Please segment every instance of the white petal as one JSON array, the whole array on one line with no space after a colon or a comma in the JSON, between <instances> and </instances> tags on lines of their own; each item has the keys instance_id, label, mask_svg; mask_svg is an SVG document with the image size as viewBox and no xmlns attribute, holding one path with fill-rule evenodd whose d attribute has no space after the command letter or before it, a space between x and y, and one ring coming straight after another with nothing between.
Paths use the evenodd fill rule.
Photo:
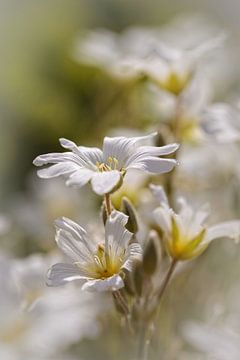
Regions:
<instances>
[{"instance_id":1,"label":"white petal","mask_svg":"<svg viewBox=\"0 0 240 360\"><path fill-rule=\"evenodd\" d=\"M71 281L76 280L85 279L86 277L82 275L78 268L75 266L71 264L63 263L58 263L54 265L48 270L47 277L47 285L50 286L59 286Z\"/></svg>"},{"instance_id":2,"label":"white petal","mask_svg":"<svg viewBox=\"0 0 240 360\"><path fill-rule=\"evenodd\" d=\"M37 173L40 178L46 178L44 179L56 177L63 175L70 174L74 172L78 169L78 165L75 164L70 162L63 162L51 166L47 168L39 170L38 171Z\"/></svg>"},{"instance_id":3,"label":"white petal","mask_svg":"<svg viewBox=\"0 0 240 360\"><path fill-rule=\"evenodd\" d=\"M128 248L126 253L125 260L124 265L123 263L122 269L127 269L125 270L131 271L133 266L136 261L140 261L142 258L142 254L143 252L141 247L140 244L136 243L132 243Z\"/></svg>"},{"instance_id":4,"label":"white petal","mask_svg":"<svg viewBox=\"0 0 240 360\"><path fill-rule=\"evenodd\" d=\"M151 173L159 174L168 172L172 170L177 163L176 160L172 159L166 159L151 157L146 157L146 158L141 160L141 161L134 163L131 164L129 168L133 168L137 169Z\"/></svg>"},{"instance_id":5,"label":"white petal","mask_svg":"<svg viewBox=\"0 0 240 360\"><path fill-rule=\"evenodd\" d=\"M107 219L105 227L105 248L109 254L111 259L117 257L122 254L122 253L127 247L132 236L132 233L127 230L125 226L128 220L128 216L118 211L112 211L111 215Z\"/></svg>"},{"instance_id":6,"label":"white petal","mask_svg":"<svg viewBox=\"0 0 240 360\"><path fill-rule=\"evenodd\" d=\"M119 171L115 170L112 171L100 172L94 174L91 181L92 187L94 191L95 192L99 195L103 195L108 193L112 191L117 185L121 179L121 175Z\"/></svg>"},{"instance_id":7,"label":"white petal","mask_svg":"<svg viewBox=\"0 0 240 360\"><path fill-rule=\"evenodd\" d=\"M65 183L69 186L72 186L81 187L88 183L91 179L94 173L92 170L86 169L80 169L70 176L68 181Z\"/></svg>"},{"instance_id":8,"label":"white petal","mask_svg":"<svg viewBox=\"0 0 240 360\"><path fill-rule=\"evenodd\" d=\"M33 160L33 164L36 166L40 166L45 165L51 163L56 164L54 163L67 162L71 162L78 163L78 159L76 155L70 152L66 152L64 153L51 153L40 155Z\"/></svg>"},{"instance_id":9,"label":"white petal","mask_svg":"<svg viewBox=\"0 0 240 360\"><path fill-rule=\"evenodd\" d=\"M172 210L167 206L163 203L162 206L154 210L153 214L156 222L160 227L166 234L167 235L169 235L171 231L171 220Z\"/></svg>"},{"instance_id":10,"label":"white petal","mask_svg":"<svg viewBox=\"0 0 240 360\"><path fill-rule=\"evenodd\" d=\"M73 142L69 140L62 138L60 140L60 144L65 148L73 151L73 153L77 155L83 167L89 168L93 170L95 167L97 162L102 162L103 160L102 151L99 149L94 147L90 147L78 146Z\"/></svg>"},{"instance_id":11,"label":"white petal","mask_svg":"<svg viewBox=\"0 0 240 360\"><path fill-rule=\"evenodd\" d=\"M85 245L85 241L81 242L80 241L75 239L70 233L65 232L65 231L60 229L59 231L58 229L55 239L56 241L58 246L65 255L74 262L80 262L84 263L93 261L92 260L92 255L89 250Z\"/></svg>"},{"instance_id":12,"label":"white petal","mask_svg":"<svg viewBox=\"0 0 240 360\"><path fill-rule=\"evenodd\" d=\"M232 220L234 221L230 221L217 224L211 227L207 230L206 236L203 243L208 242L209 242L216 239L223 238L228 238L232 239L236 241L239 241L240 235L240 221L238 220Z\"/></svg>"},{"instance_id":13,"label":"white petal","mask_svg":"<svg viewBox=\"0 0 240 360\"><path fill-rule=\"evenodd\" d=\"M169 208L169 203L165 192L163 186L158 185L150 184L150 189L152 192L154 196L160 204L166 204Z\"/></svg>"},{"instance_id":14,"label":"white petal","mask_svg":"<svg viewBox=\"0 0 240 360\"><path fill-rule=\"evenodd\" d=\"M104 162L107 162L108 158L111 157L115 157L119 162L119 164L120 168L125 166L126 162L129 157L140 143L143 141L149 140L158 134L154 133L146 136L136 137L112 137L114 138L106 137L104 138L103 147L103 154Z\"/></svg>"},{"instance_id":15,"label":"white petal","mask_svg":"<svg viewBox=\"0 0 240 360\"><path fill-rule=\"evenodd\" d=\"M82 287L82 290L95 291L101 292L106 291L115 291L123 287L124 287L124 283L121 277L117 274L103 280L102 279L92 280L87 281Z\"/></svg>"}]
</instances>

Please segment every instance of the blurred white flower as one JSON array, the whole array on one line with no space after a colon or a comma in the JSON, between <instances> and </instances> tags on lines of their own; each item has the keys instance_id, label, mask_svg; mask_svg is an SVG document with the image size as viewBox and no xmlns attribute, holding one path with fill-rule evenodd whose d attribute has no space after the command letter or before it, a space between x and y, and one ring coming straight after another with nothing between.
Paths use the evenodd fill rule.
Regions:
<instances>
[{"instance_id":1,"label":"blurred white flower","mask_svg":"<svg viewBox=\"0 0 240 360\"><path fill-rule=\"evenodd\" d=\"M70 285L65 288L53 289L45 287L43 275L49 263L49 259L39 255L35 255L28 258L20 260L14 260L1 256L0 259L0 284L2 292L0 299L0 314L1 318L0 335L0 354L1 358L11 360L38 359L61 359L61 353L71 345L79 341L84 338L93 338L97 336L100 329L99 324L97 319L98 315L107 309L108 303L99 299L96 303L93 296L84 292ZM32 305L27 307L22 305Z\"/></svg>"},{"instance_id":2,"label":"blurred white flower","mask_svg":"<svg viewBox=\"0 0 240 360\"><path fill-rule=\"evenodd\" d=\"M206 324L188 321L182 326L182 331L185 338L192 346L203 353L204 353L204 359L229 360L239 360L240 356L240 336L227 328L221 327L217 327Z\"/></svg>"},{"instance_id":3,"label":"blurred white flower","mask_svg":"<svg viewBox=\"0 0 240 360\"><path fill-rule=\"evenodd\" d=\"M29 178L28 191L22 193L14 194L10 200L10 208L9 212L14 225L15 233L11 234L12 238L18 236L16 240L20 243L24 239L28 238L32 245L37 245L38 249L50 250L53 245L50 240L54 234L52 224L55 219L63 215L71 218L72 217L86 222L95 215L96 209L96 203L94 200L94 194L88 189L82 189L66 188L65 184L58 178L53 179L47 183L40 179L35 174ZM84 208L80 207L79 198L84 204Z\"/></svg>"},{"instance_id":4,"label":"blurred white flower","mask_svg":"<svg viewBox=\"0 0 240 360\"><path fill-rule=\"evenodd\" d=\"M165 94L155 86L149 87L149 100L157 117L161 116L162 120L168 123L175 119L177 110L179 136L183 142L190 142L194 143L199 142L213 141L221 143L230 143L240 141L240 111L236 106L225 103L216 103L212 102L213 98L213 90L208 81L199 74L192 80L190 85L186 88L178 98L169 94Z\"/></svg>"},{"instance_id":5,"label":"blurred white flower","mask_svg":"<svg viewBox=\"0 0 240 360\"><path fill-rule=\"evenodd\" d=\"M220 223L209 227L206 224L206 220L209 216L209 212L206 205L195 212L186 202L182 197L178 200L180 208L178 213L174 212L172 208L170 208L166 195L162 187L160 186L151 185L151 190L160 203L160 207L154 210L154 218L163 233L163 238L166 249L171 257L176 260L187 260L198 256L203 253L212 241L221 238L230 238L236 241L239 241L240 233L240 220L236 220Z\"/></svg>"},{"instance_id":6,"label":"blurred white flower","mask_svg":"<svg viewBox=\"0 0 240 360\"><path fill-rule=\"evenodd\" d=\"M218 34L207 40L198 39L195 43L187 44L187 46L171 45L163 41L162 28L130 28L119 35L103 29L94 32L90 32L85 38L77 42L74 51L74 57L80 61L101 66L107 71L117 76L130 78L139 76L146 75L159 84L165 90L177 95L185 88L194 73L196 72L199 61L221 46L225 38L225 34Z\"/></svg>"},{"instance_id":7,"label":"blurred white flower","mask_svg":"<svg viewBox=\"0 0 240 360\"><path fill-rule=\"evenodd\" d=\"M106 221L105 230L105 239L104 243L96 243L89 241L86 231L80 226L69 219L63 218L56 221L57 230L56 241L59 247L63 252L70 259L72 263L60 263L53 265L48 274L48 285L55 286L61 285L67 282L75 280L83 280L82 290L114 291L125 286L120 273L124 269L131 271L132 265L134 261L141 258L141 247L138 243L129 244L132 234L125 227L128 220L127 216L117 211L113 211Z\"/></svg>"},{"instance_id":8,"label":"blurred white flower","mask_svg":"<svg viewBox=\"0 0 240 360\"><path fill-rule=\"evenodd\" d=\"M81 187L90 181L94 192L100 195L110 193L117 189L122 183L125 173L130 169L137 169L146 172L157 174L168 172L177 164L174 159L159 158L159 156L171 154L177 150L178 144L170 144L162 147L150 146L141 146L142 141L151 139L156 133L147 136L127 138L125 137L104 137L103 150L78 146L75 143L65 139L60 139L61 145L65 148L71 150L71 152L59 153L52 153L38 156L33 163L37 166L41 166L49 163L54 165L42 170L38 171L39 177L46 178L56 177L62 175L66 176L68 180L65 184Z\"/></svg>"}]
</instances>

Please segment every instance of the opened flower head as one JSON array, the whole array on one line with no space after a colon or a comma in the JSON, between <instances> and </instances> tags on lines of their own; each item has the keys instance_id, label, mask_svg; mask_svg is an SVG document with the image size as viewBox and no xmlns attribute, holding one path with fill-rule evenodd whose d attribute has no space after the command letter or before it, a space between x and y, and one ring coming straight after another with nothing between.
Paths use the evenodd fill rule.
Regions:
<instances>
[{"instance_id":1,"label":"opened flower head","mask_svg":"<svg viewBox=\"0 0 240 360\"><path fill-rule=\"evenodd\" d=\"M67 178L66 184L74 186L81 187L90 181L93 189L97 194L102 195L113 192L120 187L126 172L130 169L136 169L151 173L158 174L171 171L176 164L176 160L172 159L161 158L158 156L171 154L177 150L178 144L171 144L161 147L141 145L142 141L151 139L156 133L147 136L126 138L128 137L105 137L103 143L103 150L88 147L78 146L73 142L66 139L60 139L60 143L65 149L72 150L64 153L51 153L38 156L33 162L36 166L40 166L48 164L54 164L49 167L38 171L39 178L52 178L62 175Z\"/></svg>"},{"instance_id":2,"label":"opened flower head","mask_svg":"<svg viewBox=\"0 0 240 360\"><path fill-rule=\"evenodd\" d=\"M160 186L151 185L151 190L160 203L160 207L154 210L154 217L162 232L165 246L167 251L172 258L176 260L186 260L194 258L203 253L204 251L213 240L226 237L239 240L240 232L240 221L236 220L220 223L209 227L205 224L209 214L206 206L204 206L195 212L192 209L183 198L179 200L180 209L178 213L174 212L170 207L165 193L162 187Z\"/></svg>"},{"instance_id":3,"label":"opened flower head","mask_svg":"<svg viewBox=\"0 0 240 360\"><path fill-rule=\"evenodd\" d=\"M132 267L134 261L141 259L141 248L139 244L135 243L129 244L132 234L125 227L129 217L118 211L113 211L106 221L105 230L105 241L97 243L88 239L87 233L82 227L71 220L66 218L58 219L56 222L57 231L56 236L56 241L59 247L63 252L71 261L71 263L60 263L53 265L48 274L48 285L55 286L61 285L70 281L79 280L83 281L82 289L101 291L115 291L124 286L123 280L121 276L124 269L131 271Z\"/></svg>"}]
</instances>

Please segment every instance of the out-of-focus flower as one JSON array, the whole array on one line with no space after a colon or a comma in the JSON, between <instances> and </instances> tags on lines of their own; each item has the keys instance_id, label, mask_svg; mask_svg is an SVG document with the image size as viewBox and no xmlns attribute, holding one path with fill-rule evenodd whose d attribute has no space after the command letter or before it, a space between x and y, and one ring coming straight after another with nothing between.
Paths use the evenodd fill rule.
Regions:
<instances>
[{"instance_id":1,"label":"out-of-focus flower","mask_svg":"<svg viewBox=\"0 0 240 360\"><path fill-rule=\"evenodd\" d=\"M50 250L53 245L50 239L54 233L52 224L55 219L63 215L78 220L80 219L84 222L93 217L96 211L96 204L94 200L94 194L88 189L81 189L67 188L60 178L56 178L49 182L45 182L34 175L35 176L31 176L28 185L28 191L24 193L14 194L10 200L10 208L9 212L12 220L14 222L15 234L11 234L12 239L18 235L17 240L19 244L26 238L31 242L31 246L37 246L37 249ZM79 198L84 205L84 208L81 208Z\"/></svg>"},{"instance_id":2,"label":"out-of-focus flower","mask_svg":"<svg viewBox=\"0 0 240 360\"><path fill-rule=\"evenodd\" d=\"M177 121L178 133L179 137L182 142L189 142L196 143L205 141L213 141L221 143L230 143L239 141L240 137L240 114L239 110L236 106L225 103L216 103L212 102L213 96L213 92L208 81L206 81L199 73L192 81L188 87L177 99L169 94L164 94L156 87L150 87L150 103L153 107L157 116L160 116L168 125L172 121ZM160 127L161 130L161 122Z\"/></svg>"},{"instance_id":3,"label":"out-of-focus flower","mask_svg":"<svg viewBox=\"0 0 240 360\"><path fill-rule=\"evenodd\" d=\"M130 169L137 169L146 172L157 174L168 172L177 164L174 159L159 158L159 156L171 154L177 150L178 144L171 144L161 147L141 145L142 141L151 139L156 133L147 136L127 138L125 137L104 137L103 150L97 148L93 148L78 146L74 143L65 139L60 139L61 145L65 148L71 150L71 152L59 153L52 153L38 156L34 161L35 166L41 166L49 163L54 165L42 170L38 171L38 175L43 178L50 178L62 175L68 177L66 184L81 187L90 181L94 192L100 195L111 193L121 186L125 173Z\"/></svg>"},{"instance_id":4,"label":"out-of-focus flower","mask_svg":"<svg viewBox=\"0 0 240 360\"><path fill-rule=\"evenodd\" d=\"M214 140L223 143L230 143L240 139L240 129L239 127L240 113L237 108L226 103L212 103L212 92L208 83L199 77L197 77L188 89L182 96L180 106L181 106L180 111L179 125L183 130L183 138L194 140Z\"/></svg>"},{"instance_id":5,"label":"out-of-focus flower","mask_svg":"<svg viewBox=\"0 0 240 360\"><path fill-rule=\"evenodd\" d=\"M196 212L189 206L183 198L179 199L180 209L178 213L174 212L170 207L165 192L161 186L150 185L154 195L160 201L160 207L154 210L154 214L155 220L162 230L164 243L167 251L172 258L176 260L186 260L194 258L202 254L204 251L213 240L226 237L234 239L238 242L240 234L240 220L235 220L221 223L208 227L205 223L209 215L209 213L206 206L204 206Z\"/></svg>"},{"instance_id":6,"label":"out-of-focus flower","mask_svg":"<svg viewBox=\"0 0 240 360\"><path fill-rule=\"evenodd\" d=\"M0 283L2 292L0 299L0 313L1 317L0 338L0 354L2 359L17 359L21 360L28 359L50 359L61 358L60 353L67 349L71 345L79 341L84 338L93 338L97 336L100 330L97 318L99 314L106 310L108 304L99 298L97 303L91 294L88 294L75 287L70 285L66 288L52 289L45 286L42 275L46 270L49 265L49 259L39 255L35 255L28 258L20 260L14 260L1 256L0 261Z\"/></svg>"},{"instance_id":7,"label":"out-of-focus flower","mask_svg":"<svg viewBox=\"0 0 240 360\"><path fill-rule=\"evenodd\" d=\"M144 75L149 77L163 89L173 94L178 95L185 89L193 75L195 74L199 61L207 55L221 46L226 36L221 34L210 39L196 44L190 48L184 48L168 45L162 40L161 29L153 28L131 28L120 35L118 35L106 30L101 30L94 32L90 32L88 36L83 40L77 43L74 56L81 61L99 65L109 72L117 76L130 78Z\"/></svg>"},{"instance_id":8,"label":"out-of-focus flower","mask_svg":"<svg viewBox=\"0 0 240 360\"><path fill-rule=\"evenodd\" d=\"M211 326L211 325L194 322L188 322L184 324L182 329L183 335L188 342L195 348L204 354L204 359L231 360L238 360L240 357L240 336L229 328Z\"/></svg>"},{"instance_id":9,"label":"out-of-focus flower","mask_svg":"<svg viewBox=\"0 0 240 360\"><path fill-rule=\"evenodd\" d=\"M129 244L132 234L125 227L128 220L127 216L117 211L113 211L106 221L105 230L105 239L104 243L95 243L88 240L86 231L80 226L69 219L63 218L56 221L57 230L56 241L59 247L63 252L70 259L72 263L60 263L53 265L48 274L48 285L55 286L61 285L67 282L75 280L83 280L82 289L101 291L115 291L124 286L123 280L120 273L124 269L131 271L133 262L141 257L141 247L138 243Z\"/></svg>"}]
</instances>

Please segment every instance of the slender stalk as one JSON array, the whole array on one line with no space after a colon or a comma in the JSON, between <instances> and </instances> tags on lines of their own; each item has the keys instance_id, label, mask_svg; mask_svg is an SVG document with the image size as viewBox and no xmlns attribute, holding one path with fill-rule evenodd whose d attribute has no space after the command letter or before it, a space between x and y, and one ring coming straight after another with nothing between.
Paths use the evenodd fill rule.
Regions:
<instances>
[{"instance_id":1,"label":"slender stalk","mask_svg":"<svg viewBox=\"0 0 240 360\"><path fill-rule=\"evenodd\" d=\"M148 357L149 339L147 338L148 326L147 324L142 323L140 328L139 335L138 343L137 358L136 360L147 360Z\"/></svg>"},{"instance_id":2,"label":"slender stalk","mask_svg":"<svg viewBox=\"0 0 240 360\"><path fill-rule=\"evenodd\" d=\"M115 300L118 304L118 305L121 309L124 315L125 320L130 334L133 334L133 330L130 321L130 314L129 310L128 305L125 301L120 292L121 291L113 291L112 294Z\"/></svg>"},{"instance_id":3,"label":"slender stalk","mask_svg":"<svg viewBox=\"0 0 240 360\"><path fill-rule=\"evenodd\" d=\"M176 102L175 115L173 120L172 121L172 130L173 136L175 141L181 144L181 119L182 109L181 98L182 97L178 96ZM168 174L167 174L165 187L166 185L166 192L168 196L169 204L173 209L175 205L174 200L175 180L177 168L176 167ZM179 153L179 149L178 149L175 154L175 158L177 161Z\"/></svg>"},{"instance_id":4,"label":"slender stalk","mask_svg":"<svg viewBox=\"0 0 240 360\"><path fill-rule=\"evenodd\" d=\"M168 284L175 269L177 264L177 260L175 259L173 259L167 272L161 287L159 292L157 296L159 302L162 298L162 296L163 296Z\"/></svg>"},{"instance_id":5,"label":"slender stalk","mask_svg":"<svg viewBox=\"0 0 240 360\"><path fill-rule=\"evenodd\" d=\"M105 194L104 199L105 197L105 204L108 217L111 213L112 209L111 199L110 194Z\"/></svg>"}]
</instances>

